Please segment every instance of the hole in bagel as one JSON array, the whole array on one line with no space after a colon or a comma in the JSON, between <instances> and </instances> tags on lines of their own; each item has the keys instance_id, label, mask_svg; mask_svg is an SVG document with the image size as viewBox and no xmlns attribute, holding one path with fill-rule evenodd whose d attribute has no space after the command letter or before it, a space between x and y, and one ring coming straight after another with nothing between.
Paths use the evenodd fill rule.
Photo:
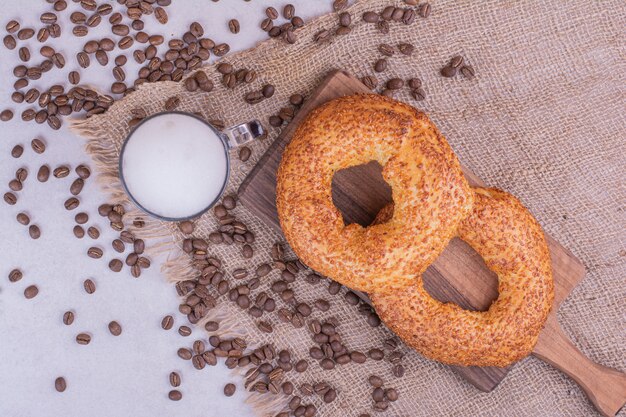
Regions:
<instances>
[{"instance_id":1,"label":"hole in bagel","mask_svg":"<svg viewBox=\"0 0 626 417\"><path fill-rule=\"evenodd\" d=\"M336 172L332 181L332 198L335 205L341 213L345 224L357 223L365 227L371 224L380 210L389 203L393 201L391 188L382 175L382 167L376 160L369 163L343 169Z\"/></svg>"},{"instance_id":2,"label":"hole in bagel","mask_svg":"<svg viewBox=\"0 0 626 417\"><path fill-rule=\"evenodd\" d=\"M496 274L487 267L481 255L465 242L458 238L453 238L440 256L427 269L423 275L424 286L427 292L434 298L442 302L452 302L467 310L480 311L486 311L498 297L498 279Z\"/></svg>"}]
</instances>

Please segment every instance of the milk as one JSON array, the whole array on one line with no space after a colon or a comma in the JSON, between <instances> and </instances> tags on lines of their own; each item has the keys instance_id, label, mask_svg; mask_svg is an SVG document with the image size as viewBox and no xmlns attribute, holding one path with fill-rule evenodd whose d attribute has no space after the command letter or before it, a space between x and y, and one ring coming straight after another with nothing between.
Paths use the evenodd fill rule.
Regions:
<instances>
[{"instance_id":1,"label":"milk","mask_svg":"<svg viewBox=\"0 0 626 417\"><path fill-rule=\"evenodd\" d=\"M189 115L170 113L154 117L146 121L136 128L127 141L123 153L121 162L122 174L128 191L134 200L147 211L162 217L176 219L195 215L206 209L219 198L228 177L228 158L224 143L214 130L201 121Z\"/></svg>"}]
</instances>

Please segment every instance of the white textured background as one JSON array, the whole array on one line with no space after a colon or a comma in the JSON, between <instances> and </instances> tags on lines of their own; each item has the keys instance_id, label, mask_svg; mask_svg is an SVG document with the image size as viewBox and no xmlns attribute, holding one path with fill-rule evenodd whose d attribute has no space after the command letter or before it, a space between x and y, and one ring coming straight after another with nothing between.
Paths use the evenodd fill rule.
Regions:
<instances>
[{"instance_id":1,"label":"white textured background","mask_svg":"<svg viewBox=\"0 0 626 417\"><path fill-rule=\"evenodd\" d=\"M83 141L69 132L66 126L56 132L43 125L21 122L19 114L29 105L16 105L10 99L13 83L12 68L19 63L17 49L10 51L0 45L0 109L11 108L16 114L12 121L0 124L0 188L3 195L17 168L26 167L30 173L16 206L0 203L0 417L113 416L250 416L252 411L243 403L243 388L223 365L199 371L176 356L178 347L191 345L195 335L183 339L175 329L185 321L177 312L178 301L174 289L159 272L158 261L137 280L126 271L117 274L110 271L104 259L94 260L86 256L86 249L93 245L109 248L116 235L98 215L96 208L107 199L90 178L80 196L81 206L70 213L63 206L75 174L41 184L35 178L39 166L45 162L53 168L60 164L77 165L91 162L83 149ZM146 33L181 36L194 19L203 24L207 36L219 42L229 42L232 52L248 48L267 36L259 28L266 7L271 4L280 10L286 1L254 0L223 0L217 3L207 0L175 0L167 10L170 20L166 27L157 24L152 16L145 17ZM107 89L112 80L113 59L120 51L109 53L109 65L103 68L92 58L92 66L82 71L75 62L75 55L87 40L109 36L108 16L84 38L73 38L68 16L79 6L68 0L68 9L60 13L63 36L46 42L65 55L67 64L63 70L54 69L29 86L42 87L66 82L68 71L79 69L83 81ZM42 0L2 0L1 31L9 20L16 19L25 27L40 28L39 15L53 8ZM88 237L78 240L73 235L74 215L82 210L90 214L90 221L84 226L97 225L102 236L95 242ZM298 15L306 19L331 11L331 0L292 0ZM169 371L181 372L183 400L176 403L167 399ZM39 240L29 239L27 227L18 224L14 217L22 210L43 230ZM17 45L31 47L31 65L43 61L38 51L41 45L33 38ZM43 138L48 148L43 155L34 154L29 143L35 137ZM160 328L161 318L167 314L176 314L175 328L167 332ZM74 337L82 331L92 333L92 341L87 347L76 344ZM236 396L225 398L222 393L223 385L236 381L239 386ZM114 337L108 332L107 324L116 319L123 327L122 336ZM227 31L227 20L237 18L241 24L241 32L235 36ZM23 290L32 283L39 287L39 295L31 300L24 299ZM66 377L68 388L63 394L55 392L54 381L57 376ZM8 272L17 267L23 271L25 277L17 283L9 283ZM135 48L130 48L126 79L133 79L138 67L130 55ZM98 290L92 295L85 294L82 282L92 277ZM62 314L68 310L75 311L76 319L72 326L62 325ZM24 155L18 160L10 156L11 148L18 143L25 147Z\"/></svg>"}]
</instances>

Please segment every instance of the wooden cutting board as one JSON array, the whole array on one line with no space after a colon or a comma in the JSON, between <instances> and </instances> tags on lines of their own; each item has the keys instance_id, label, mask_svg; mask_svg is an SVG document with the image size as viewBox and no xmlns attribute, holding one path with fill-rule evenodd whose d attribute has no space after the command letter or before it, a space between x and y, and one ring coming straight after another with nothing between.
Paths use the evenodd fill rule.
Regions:
<instances>
[{"instance_id":1,"label":"wooden cutting board","mask_svg":"<svg viewBox=\"0 0 626 417\"><path fill-rule=\"evenodd\" d=\"M596 407L605 415L613 416L626 401L626 375L615 370L593 363L579 351L562 331L556 317L559 306L572 290L584 277L585 269L581 262L550 236L546 236L551 253L555 286L554 308L532 354L563 371L580 384ZM269 148L239 188L239 200L266 223L280 231L275 202L276 174L283 150L300 123L311 110L328 101L341 96L371 92L359 80L342 71L332 71L321 83L308 99L290 124L284 127L280 135ZM454 239L435 262L431 265L423 275L425 287L433 297L445 302L453 302L464 308L472 310L486 310L497 295L497 278L485 265L481 257L460 239ZM333 201L343 214L346 223L358 223L365 226L370 224L380 209L391 201L391 190L382 177L379 166L375 163L339 171L333 179ZM453 370L482 391L491 391L503 380L510 368L451 366ZM464 167L464 172L471 185L485 185L482 181Z\"/></svg>"}]
</instances>

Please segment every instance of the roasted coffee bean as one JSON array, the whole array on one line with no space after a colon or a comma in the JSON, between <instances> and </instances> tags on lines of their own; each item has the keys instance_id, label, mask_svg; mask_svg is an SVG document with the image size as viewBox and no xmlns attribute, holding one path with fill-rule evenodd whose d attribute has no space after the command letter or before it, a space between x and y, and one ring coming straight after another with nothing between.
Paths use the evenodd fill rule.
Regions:
<instances>
[{"instance_id":1,"label":"roasted coffee bean","mask_svg":"<svg viewBox=\"0 0 626 417\"><path fill-rule=\"evenodd\" d=\"M180 326L178 330L178 332L181 336L186 337L191 335L192 333L192 331L190 327L186 326Z\"/></svg>"},{"instance_id":2,"label":"roasted coffee bean","mask_svg":"<svg viewBox=\"0 0 626 417\"><path fill-rule=\"evenodd\" d=\"M414 46L408 43L402 43L398 44L398 50L404 55L405 55L409 56L413 54L414 50Z\"/></svg>"},{"instance_id":3,"label":"roasted coffee bean","mask_svg":"<svg viewBox=\"0 0 626 417\"><path fill-rule=\"evenodd\" d=\"M72 311L66 311L63 316L63 322L64 324L69 326L70 325L74 322L75 315L74 314Z\"/></svg>"},{"instance_id":4,"label":"roasted coffee bean","mask_svg":"<svg viewBox=\"0 0 626 417\"><path fill-rule=\"evenodd\" d=\"M411 95L415 100L419 101L424 100L426 96L425 91L421 88L416 88L418 89L414 89L411 91Z\"/></svg>"},{"instance_id":5,"label":"roasted coffee bean","mask_svg":"<svg viewBox=\"0 0 626 417\"><path fill-rule=\"evenodd\" d=\"M283 11L283 17L288 20L294 17L295 13L295 8L292 4L288 4L284 6Z\"/></svg>"},{"instance_id":6,"label":"roasted coffee bean","mask_svg":"<svg viewBox=\"0 0 626 417\"><path fill-rule=\"evenodd\" d=\"M182 394L180 391L176 390L171 390L168 394L168 398L173 401L180 401L182 398Z\"/></svg>"},{"instance_id":7,"label":"roasted coffee bean","mask_svg":"<svg viewBox=\"0 0 626 417\"><path fill-rule=\"evenodd\" d=\"M342 26L346 26L344 27L350 26L351 22L351 15L347 12L343 12L339 14L339 24Z\"/></svg>"},{"instance_id":8,"label":"roasted coffee bean","mask_svg":"<svg viewBox=\"0 0 626 417\"><path fill-rule=\"evenodd\" d=\"M38 225L30 225L29 228L29 234L32 239L38 239L41 235L41 231Z\"/></svg>"},{"instance_id":9,"label":"roasted coffee bean","mask_svg":"<svg viewBox=\"0 0 626 417\"><path fill-rule=\"evenodd\" d=\"M332 360L328 358L325 358L320 361L320 366L325 370L330 370L334 369L335 365L335 364Z\"/></svg>"},{"instance_id":10,"label":"roasted coffee bean","mask_svg":"<svg viewBox=\"0 0 626 417\"><path fill-rule=\"evenodd\" d=\"M270 273L271 271L271 266L268 264L263 264L258 267L257 268L255 272L257 277L263 277Z\"/></svg>"},{"instance_id":11,"label":"roasted coffee bean","mask_svg":"<svg viewBox=\"0 0 626 417\"><path fill-rule=\"evenodd\" d=\"M333 10L336 12L338 12L345 9L346 8L348 4L348 0L334 0L333 3Z\"/></svg>"},{"instance_id":12,"label":"roasted coffee bean","mask_svg":"<svg viewBox=\"0 0 626 417\"><path fill-rule=\"evenodd\" d=\"M214 46L212 50L214 54L215 55L219 57L226 55L230 50L230 46L227 44L224 43Z\"/></svg>"},{"instance_id":13,"label":"roasted coffee bean","mask_svg":"<svg viewBox=\"0 0 626 417\"><path fill-rule=\"evenodd\" d=\"M97 247L90 247L87 252L88 256L94 259L98 259L102 257L103 253L102 249L101 249Z\"/></svg>"},{"instance_id":14,"label":"roasted coffee bean","mask_svg":"<svg viewBox=\"0 0 626 417\"><path fill-rule=\"evenodd\" d=\"M95 283L90 279L88 279L84 281L83 285L85 292L89 294L93 294L96 290L96 288Z\"/></svg>"},{"instance_id":15,"label":"roasted coffee bean","mask_svg":"<svg viewBox=\"0 0 626 417\"><path fill-rule=\"evenodd\" d=\"M383 379L376 375L371 375L368 379L369 384L376 388L382 387L383 383Z\"/></svg>"},{"instance_id":16,"label":"roasted coffee bean","mask_svg":"<svg viewBox=\"0 0 626 417\"><path fill-rule=\"evenodd\" d=\"M84 186L84 180L80 178L77 178L77 179L73 181L70 187L70 191L72 195L79 195L82 190Z\"/></svg>"},{"instance_id":17,"label":"roasted coffee bean","mask_svg":"<svg viewBox=\"0 0 626 417\"><path fill-rule=\"evenodd\" d=\"M377 387L373 390L372 394L372 398L375 402L379 402L384 401L385 397L383 388Z\"/></svg>"},{"instance_id":18,"label":"roasted coffee bean","mask_svg":"<svg viewBox=\"0 0 626 417\"><path fill-rule=\"evenodd\" d=\"M123 266L123 262L119 259L112 259L109 263L109 269L114 272L119 272L122 270Z\"/></svg>"},{"instance_id":19,"label":"roasted coffee bean","mask_svg":"<svg viewBox=\"0 0 626 417\"><path fill-rule=\"evenodd\" d=\"M24 295L26 299L31 299L37 296L39 291L37 286L35 285L29 285L24 291Z\"/></svg>"},{"instance_id":20,"label":"roasted coffee bean","mask_svg":"<svg viewBox=\"0 0 626 417\"><path fill-rule=\"evenodd\" d=\"M4 45L7 49L11 50L15 49L17 45L17 41L15 40L14 36L10 35L6 35L3 40L4 44Z\"/></svg>"},{"instance_id":21,"label":"roasted coffee bean","mask_svg":"<svg viewBox=\"0 0 626 417\"><path fill-rule=\"evenodd\" d=\"M18 222L19 223L23 225L29 225L30 221L30 217L25 213L21 212L16 215L16 219Z\"/></svg>"},{"instance_id":22,"label":"roasted coffee bean","mask_svg":"<svg viewBox=\"0 0 626 417\"><path fill-rule=\"evenodd\" d=\"M91 340L91 336L89 334L85 333L79 333L76 337L76 342L81 345L85 345L89 344Z\"/></svg>"},{"instance_id":23,"label":"roasted coffee bean","mask_svg":"<svg viewBox=\"0 0 626 417\"><path fill-rule=\"evenodd\" d=\"M31 146L33 150L34 151L39 154L41 154L46 151L45 150L46 148L45 143L40 139L36 138L31 141Z\"/></svg>"},{"instance_id":24,"label":"roasted coffee bean","mask_svg":"<svg viewBox=\"0 0 626 417\"><path fill-rule=\"evenodd\" d=\"M365 362L367 358L366 355L362 353L357 351L354 351L350 353L350 358L353 362L358 363L363 363Z\"/></svg>"},{"instance_id":25,"label":"roasted coffee bean","mask_svg":"<svg viewBox=\"0 0 626 417\"><path fill-rule=\"evenodd\" d=\"M18 39L22 40L26 40L31 38L34 36L35 32L32 28L23 28L18 31L17 34Z\"/></svg>"},{"instance_id":26,"label":"roasted coffee bean","mask_svg":"<svg viewBox=\"0 0 626 417\"><path fill-rule=\"evenodd\" d=\"M380 17L377 13L370 11L366 12L365 12L362 17L365 22L370 23L377 23Z\"/></svg>"},{"instance_id":27,"label":"roasted coffee bean","mask_svg":"<svg viewBox=\"0 0 626 417\"><path fill-rule=\"evenodd\" d=\"M65 391L67 387L67 385L66 380L62 377L57 377L55 380L55 387L56 391L61 393Z\"/></svg>"},{"instance_id":28,"label":"roasted coffee bean","mask_svg":"<svg viewBox=\"0 0 626 417\"><path fill-rule=\"evenodd\" d=\"M393 373L395 377L399 378L403 376L405 372L403 365L399 364L397 365L395 365L392 369L392 373Z\"/></svg>"},{"instance_id":29,"label":"roasted coffee bean","mask_svg":"<svg viewBox=\"0 0 626 417\"><path fill-rule=\"evenodd\" d=\"M399 397L398 393L397 392L394 388L389 388L384 391L385 397L388 401L395 402Z\"/></svg>"},{"instance_id":30,"label":"roasted coffee bean","mask_svg":"<svg viewBox=\"0 0 626 417\"><path fill-rule=\"evenodd\" d=\"M89 67L90 63L90 59L88 54L82 51L77 54L76 58L78 63L81 68L85 68Z\"/></svg>"},{"instance_id":31,"label":"roasted coffee bean","mask_svg":"<svg viewBox=\"0 0 626 417\"><path fill-rule=\"evenodd\" d=\"M20 158L23 153L24 149L23 146L18 144L13 147L11 151L11 156L14 158Z\"/></svg>"},{"instance_id":32,"label":"roasted coffee bean","mask_svg":"<svg viewBox=\"0 0 626 417\"><path fill-rule=\"evenodd\" d=\"M378 361L383 359L384 358L384 354L382 350L375 348L373 348L368 351L368 356L370 359Z\"/></svg>"},{"instance_id":33,"label":"roasted coffee bean","mask_svg":"<svg viewBox=\"0 0 626 417\"><path fill-rule=\"evenodd\" d=\"M73 233L75 236L75 237L80 239L84 237L85 233L84 229L80 226L79 225L75 225L73 229Z\"/></svg>"},{"instance_id":34,"label":"roasted coffee bean","mask_svg":"<svg viewBox=\"0 0 626 417\"><path fill-rule=\"evenodd\" d=\"M250 158L252 151L251 153L251 149L246 146L242 146L239 150L238 157L239 155L239 159L243 162L245 162Z\"/></svg>"},{"instance_id":35,"label":"roasted coffee bean","mask_svg":"<svg viewBox=\"0 0 626 417\"><path fill-rule=\"evenodd\" d=\"M393 78L389 80L388 80L386 84L387 89L392 90L396 90L400 89L405 86L404 85L404 80L403 80L399 78Z\"/></svg>"},{"instance_id":36,"label":"roasted coffee bean","mask_svg":"<svg viewBox=\"0 0 626 417\"><path fill-rule=\"evenodd\" d=\"M169 376L169 380L170 384L172 387L176 387L180 386L181 382L181 378L179 374L176 372L171 372Z\"/></svg>"},{"instance_id":37,"label":"roasted coffee bean","mask_svg":"<svg viewBox=\"0 0 626 417\"><path fill-rule=\"evenodd\" d=\"M472 66L470 65L463 65L460 69L461 74L466 78L471 80L472 79L475 77L475 72Z\"/></svg>"},{"instance_id":38,"label":"roasted coffee bean","mask_svg":"<svg viewBox=\"0 0 626 417\"><path fill-rule=\"evenodd\" d=\"M23 273L18 269L14 269L9 273L8 277L10 282L13 283L17 282L22 279L23 275Z\"/></svg>"},{"instance_id":39,"label":"roasted coffee bean","mask_svg":"<svg viewBox=\"0 0 626 417\"><path fill-rule=\"evenodd\" d=\"M394 49L391 45L385 44L380 44L378 47L379 52L384 55L390 57L392 57L394 54Z\"/></svg>"},{"instance_id":40,"label":"roasted coffee bean","mask_svg":"<svg viewBox=\"0 0 626 417\"><path fill-rule=\"evenodd\" d=\"M100 234L99 230L94 226L90 226L87 231L88 236L92 239L94 239L94 240L99 238Z\"/></svg>"},{"instance_id":41,"label":"roasted coffee bean","mask_svg":"<svg viewBox=\"0 0 626 417\"><path fill-rule=\"evenodd\" d=\"M188 349L184 348L180 348L177 353L180 358L184 360L191 360L192 356L193 356L191 351Z\"/></svg>"},{"instance_id":42,"label":"roasted coffee bean","mask_svg":"<svg viewBox=\"0 0 626 417\"><path fill-rule=\"evenodd\" d=\"M17 32L20 28L20 24L16 20L12 20L7 23L6 28L5 28L8 33L13 33Z\"/></svg>"},{"instance_id":43,"label":"roasted coffee bean","mask_svg":"<svg viewBox=\"0 0 626 417\"><path fill-rule=\"evenodd\" d=\"M76 37L83 37L87 35L88 33L88 27L83 25L78 25L73 27L72 32Z\"/></svg>"},{"instance_id":44,"label":"roasted coffee bean","mask_svg":"<svg viewBox=\"0 0 626 417\"><path fill-rule=\"evenodd\" d=\"M27 62L29 61L31 56L30 54L30 50L26 47L21 47L20 49L19 47L18 55L19 59L23 62Z\"/></svg>"},{"instance_id":45,"label":"roasted coffee bean","mask_svg":"<svg viewBox=\"0 0 626 417\"><path fill-rule=\"evenodd\" d=\"M108 324L108 328L110 332L113 336L117 336L121 335L122 331L122 328L120 324L116 321L112 321Z\"/></svg>"},{"instance_id":46,"label":"roasted coffee bean","mask_svg":"<svg viewBox=\"0 0 626 417\"><path fill-rule=\"evenodd\" d=\"M62 165L53 170L53 176L56 178L64 178L68 176L70 172L70 168L68 166Z\"/></svg>"},{"instance_id":47,"label":"roasted coffee bean","mask_svg":"<svg viewBox=\"0 0 626 417\"><path fill-rule=\"evenodd\" d=\"M15 205L17 201L17 197L14 193L8 192L7 191L4 195L4 200L7 204L11 205Z\"/></svg>"},{"instance_id":48,"label":"roasted coffee bean","mask_svg":"<svg viewBox=\"0 0 626 417\"><path fill-rule=\"evenodd\" d=\"M373 407L375 411L383 411L387 409L389 404L385 401L381 401L379 402L375 402L374 406Z\"/></svg>"},{"instance_id":49,"label":"roasted coffee bean","mask_svg":"<svg viewBox=\"0 0 626 417\"><path fill-rule=\"evenodd\" d=\"M455 76L457 72L457 68L451 65L446 65L445 67L441 68L440 73L443 77L445 77L450 78Z\"/></svg>"},{"instance_id":50,"label":"roasted coffee bean","mask_svg":"<svg viewBox=\"0 0 626 417\"><path fill-rule=\"evenodd\" d=\"M464 59L462 56L458 55L457 55L450 59L449 66L453 67L456 69L460 68L463 64L464 63Z\"/></svg>"},{"instance_id":51,"label":"roasted coffee bean","mask_svg":"<svg viewBox=\"0 0 626 417\"><path fill-rule=\"evenodd\" d=\"M22 182L18 179L14 179L9 182L9 188L13 191L19 191L23 189Z\"/></svg>"},{"instance_id":52,"label":"roasted coffee bean","mask_svg":"<svg viewBox=\"0 0 626 417\"><path fill-rule=\"evenodd\" d=\"M228 26L231 33L235 34L239 33L240 29L240 24L238 20L236 19L232 19L228 21Z\"/></svg>"},{"instance_id":53,"label":"roasted coffee bean","mask_svg":"<svg viewBox=\"0 0 626 417\"><path fill-rule=\"evenodd\" d=\"M108 57L107 53L103 49L99 49L95 54L96 59L100 65L105 66L108 64Z\"/></svg>"},{"instance_id":54,"label":"roasted coffee bean","mask_svg":"<svg viewBox=\"0 0 626 417\"><path fill-rule=\"evenodd\" d=\"M167 315L162 319L161 326L164 330L170 330L173 326L174 322L174 318L170 315Z\"/></svg>"},{"instance_id":55,"label":"roasted coffee bean","mask_svg":"<svg viewBox=\"0 0 626 417\"><path fill-rule=\"evenodd\" d=\"M66 210L70 211L75 209L79 206L80 202L76 197L70 197L65 201L64 206L66 209Z\"/></svg>"},{"instance_id":56,"label":"roasted coffee bean","mask_svg":"<svg viewBox=\"0 0 626 417\"><path fill-rule=\"evenodd\" d=\"M426 18L430 15L431 11L431 5L428 3L422 3L418 8L418 13L422 18Z\"/></svg>"},{"instance_id":57,"label":"roasted coffee bean","mask_svg":"<svg viewBox=\"0 0 626 417\"><path fill-rule=\"evenodd\" d=\"M166 24L168 21L168 17L167 13L165 9L161 7L157 7L154 11L155 16L158 22L162 24Z\"/></svg>"},{"instance_id":58,"label":"roasted coffee bean","mask_svg":"<svg viewBox=\"0 0 626 417\"><path fill-rule=\"evenodd\" d=\"M375 72L382 72L386 70L387 68L387 60L383 58L381 58L375 62L374 67L373 67Z\"/></svg>"}]
</instances>

